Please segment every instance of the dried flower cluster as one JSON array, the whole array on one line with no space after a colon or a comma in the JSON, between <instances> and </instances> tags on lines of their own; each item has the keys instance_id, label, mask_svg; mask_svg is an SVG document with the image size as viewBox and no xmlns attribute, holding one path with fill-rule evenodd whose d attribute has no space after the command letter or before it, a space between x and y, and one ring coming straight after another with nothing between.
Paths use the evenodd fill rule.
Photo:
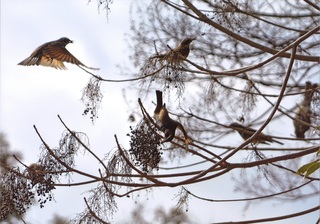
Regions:
<instances>
[{"instance_id":1,"label":"dried flower cluster","mask_svg":"<svg viewBox=\"0 0 320 224\"><path fill-rule=\"evenodd\" d=\"M159 62L157 61L160 59L149 59L145 65L143 67L140 72L141 76L148 76L151 74L150 78L145 78L140 81L142 86L146 85L147 90L155 80L158 84L164 85L162 86L166 89L177 89L179 93L183 93L185 89L186 75L186 73L184 67L182 66L182 62L173 63L165 61Z\"/></svg>"},{"instance_id":2,"label":"dried flower cluster","mask_svg":"<svg viewBox=\"0 0 320 224\"><path fill-rule=\"evenodd\" d=\"M86 86L82 91L82 96L81 101L85 104L86 108L83 113L83 115L85 115L90 114L90 118L93 123L97 117L98 119L98 115L97 115L99 107L103 97L102 93L100 91L100 87L101 81L94 77L92 77L89 81L89 82Z\"/></svg>"}]
</instances>

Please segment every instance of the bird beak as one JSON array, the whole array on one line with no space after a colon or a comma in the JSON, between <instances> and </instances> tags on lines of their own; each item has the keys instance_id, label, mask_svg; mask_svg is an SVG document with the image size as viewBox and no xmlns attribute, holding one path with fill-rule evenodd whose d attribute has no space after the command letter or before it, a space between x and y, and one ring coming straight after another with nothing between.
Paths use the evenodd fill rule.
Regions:
<instances>
[{"instance_id":1,"label":"bird beak","mask_svg":"<svg viewBox=\"0 0 320 224\"><path fill-rule=\"evenodd\" d=\"M70 41L69 43L73 43L75 41L71 40Z\"/></svg>"}]
</instances>

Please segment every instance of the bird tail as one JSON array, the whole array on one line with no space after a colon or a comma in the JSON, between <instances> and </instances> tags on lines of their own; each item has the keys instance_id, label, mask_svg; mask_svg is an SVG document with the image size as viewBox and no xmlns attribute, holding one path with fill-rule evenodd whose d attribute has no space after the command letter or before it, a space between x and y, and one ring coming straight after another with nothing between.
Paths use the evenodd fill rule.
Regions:
<instances>
[{"instance_id":1,"label":"bird tail","mask_svg":"<svg viewBox=\"0 0 320 224\"><path fill-rule=\"evenodd\" d=\"M164 57L167 55L165 54L158 54L156 55L150 57L149 59L153 60L151 59L157 59L161 60L165 58Z\"/></svg>"},{"instance_id":2,"label":"bird tail","mask_svg":"<svg viewBox=\"0 0 320 224\"><path fill-rule=\"evenodd\" d=\"M305 95L304 102L306 105L310 105L310 104L312 100L313 95L315 91L318 86L318 84L314 83L313 85L311 82L307 81L306 84L306 88L305 88L306 90Z\"/></svg>"},{"instance_id":3,"label":"bird tail","mask_svg":"<svg viewBox=\"0 0 320 224\"><path fill-rule=\"evenodd\" d=\"M156 90L156 94L157 102L156 107L154 112L155 114L159 114L160 111L163 105L162 96L162 91Z\"/></svg>"},{"instance_id":4,"label":"bird tail","mask_svg":"<svg viewBox=\"0 0 320 224\"><path fill-rule=\"evenodd\" d=\"M29 57L19 63L17 64L20 65L27 66L36 65L38 60L37 59L32 57Z\"/></svg>"}]
</instances>

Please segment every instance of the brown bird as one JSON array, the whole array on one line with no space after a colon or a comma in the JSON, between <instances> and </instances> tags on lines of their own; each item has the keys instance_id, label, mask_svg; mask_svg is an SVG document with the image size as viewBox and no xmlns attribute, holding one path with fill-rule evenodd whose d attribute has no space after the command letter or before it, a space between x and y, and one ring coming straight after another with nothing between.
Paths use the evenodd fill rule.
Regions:
<instances>
[{"instance_id":1,"label":"brown bird","mask_svg":"<svg viewBox=\"0 0 320 224\"><path fill-rule=\"evenodd\" d=\"M154 112L154 116L156 120L160 127L160 130L165 133L165 137L162 141L162 143L166 142L170 142L174 137L175 135L176 128L178 128L183 132L185 139L186 144L189 144L191 141L183 127L180 123L170 118L165 104L163 104L162 97L162 92L158 90L156 90L157 104Z\"/></svg>"},{"instance_id":2,"label":"brown bird","mask_svg":"<svg viewBox=\"0 0 320 224\"><path fill-rule=\"evenodd\" d=\"M36 163L32 163L27 169L29 178L32 182L32 186L33 186L38 183L44 183L45 181L45 167L41 165Z\"/></svg>"},{"instance_id":3,"label":"brown bird","mask_svg":"<svg viewBox=\"0 0 320 224\"><path fill-rule=\"evenodd\" d=\"M310 127L311 122L311 118L310 117L312 113L310 108L313 95L315 91L315 89L319 86L316 84L311 85L313 84L307 80L306 84L304 97L303 101L299 104L297 109L295 118L293 122L295 129L295 133L296 137L301 138L305 138L305 133ZM304 125L301 121L308 123Z\"/></svg>"},{"instance_id":4,"label":"brown bird","mask_svg":"<svg viewBox=\"0 0 320 224\"><path fill-rule=\"evenodd\" d=\"M74 64L80 67L82 66L87 68L90 69L98 70L98 68L94 68L86 66L75 57L66 49L66 45L74 42L69 39L65 37L60 38L60 39L42 44L42 45L35 49L31 55L27 58L18 64L19 65L29 66L33 65L37 65L48 66L53 67L57 69L67 69L64 64L63 62L66 62Z\"/></svg>"},{"instance_id":5,"label":"brown bird","mask_svg":"<svg viewBox=\"0 0 320 224\"><path fill-rule=\"evenodd\" d=\"M186 38L182 40L176 48L172 49L168 52L167 53L158 55L151 57L151 59L156 58L160 59L160 61L165 60L171 63L179 63L183 61L188 57L190 50L190 45L192 41L196 39L197 38Z\"/></svg>"},{"instance_id":6,"label":"brown bird","mask_svg":"<svg viewBox=\"0 0 320 224\"><path fill-rule=\"evenodd\" d=\"M246 140L252 136L257 130L254 129L249 127L245 127L242 125L238 123L234 122L229 125L229 127L237 131L239 131L238 132L244 140ZM264 144L268 144L268 142L275 142L279 144L283 145L283 143L273 139L271 136L266 135L262 133L259 133L252 141L253 144L257 144L260 143Z\"/></svg>"}]
</instances>

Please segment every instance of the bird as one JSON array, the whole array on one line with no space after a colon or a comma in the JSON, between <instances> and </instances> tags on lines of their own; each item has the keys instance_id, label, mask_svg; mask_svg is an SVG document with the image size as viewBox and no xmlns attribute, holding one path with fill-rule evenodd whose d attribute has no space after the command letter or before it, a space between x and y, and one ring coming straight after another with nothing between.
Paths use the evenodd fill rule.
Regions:
<instances>
[{"instance_id":1,"label":"bird","mask_svg":"<svg viewBox=\"0 0 320 224\"><path fill-rule=\"evenodd\" d=\"M30 56L24 60L17 64L19 65L28 66L35 65L39 65L53 67L53 68L65 70L66 68L63 62L66 62L74 64L82 68L81 66L86 68L95 70L99 70L98 68L94 68L86 66L81 62L66 49L66 45L74 42L67 37L63 37L57 40L48 42L43 44L34 50Z\"/></svg>"},{"instance_id":2,"label":"bird","mask_svg":"<svg viewBox=\"0 0 320 224\"><path fill-rule=\"evenodd\" d=\"M161 61L165 60L171 63L179 63L183 61L188 57L190 50L190 45L192 41L196 39L197 38L186 38L182 40L176 48L172 49L169 51L167 53L158 55L151 57L152 59L157 58Z\"/></svg>"},{"instance_id":3,"label":"bird","mask_svg":"<svg viewBox=\"0 0 320 224\"><path fill-rule=\"evenodd\" d=\"M38 183L44 183L45 181L45 167L43 165L35 163L31 163L29 167L27 167L28 175L30 179L32 182L32 186L33 186Z\"/></svg>"},{"instance_id":4,"label":"bird","mask_svg":"<svg viewBox=\"0 0 320 224\"><path fill-rule=\"evenodd\" d=\"M254 129L249 127L246 127L238 123L234 122L230 124L229 127L237 131L241 136L244 140L246 140L252 136L257 130ZM263 134L264 133L259 133L252 141L253 144L257 144L259 143L266 144L270 144L267 142L275 142L279 144L283 145L283 143L272 138L271 136Z\"/></svg>"},{"instance_id":5,"label":"bird","mask_svg":"<svg viewBox=\"0 0 320 224\"><path fill-rule=\"evenodd\" d=\"M315 89L319 86L316 84L312 84L312 83L308 81L306 82L304 98L297 108L295 118L293 122L295 129L295 134L297 138L305 138L305 133L310 127L311 122L311 118L310 117L312 113L310 108L313 95L315 91ZM308 124L303 124L301 121L302 121Z\"/></svg>"},{"instance_id":6,"label":"bird","mask_svg":"<svg viewBox=\"0 0 320 224\"><path fill-rule=\"evenodd\" d=\"M163 143L172 141L175 135L176 128L178 128L183 132L185 139L186 144L189 144L191 141L186 132L182 124L170 118L169 115L168 111L166 107L166 104L163 104L162 95L162 91L156 90L156 94L157 102L156 107L154 111L154 116L159 126L161 131L163 132L165 136L163 140L161 142Z\"/></svg>"}]
</instances>

